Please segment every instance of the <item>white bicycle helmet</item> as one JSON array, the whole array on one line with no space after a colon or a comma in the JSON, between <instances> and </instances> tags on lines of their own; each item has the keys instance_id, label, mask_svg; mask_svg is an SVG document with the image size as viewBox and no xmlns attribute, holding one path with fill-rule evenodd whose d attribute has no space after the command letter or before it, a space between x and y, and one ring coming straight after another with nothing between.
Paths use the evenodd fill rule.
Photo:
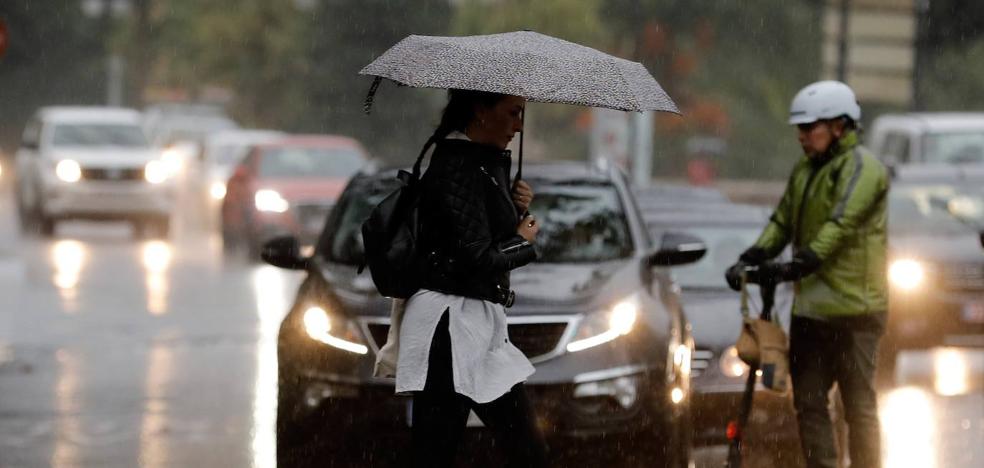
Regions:
<instances>
[{"instance_id":1,"label":"white bicycle helmet","mask_svg":"<svg viewBox=\"0 0 984 468\"><path fill-rule=\"evenodd\" d=\"M793 125L813 123L819 120L833 119L843 116L847 116L856 122L860 122L861 110L854 92L850 87L840 81L819 81L809 85L798 92L792 101L790 108L789 124Z\"/></svg>"}]
</instances>

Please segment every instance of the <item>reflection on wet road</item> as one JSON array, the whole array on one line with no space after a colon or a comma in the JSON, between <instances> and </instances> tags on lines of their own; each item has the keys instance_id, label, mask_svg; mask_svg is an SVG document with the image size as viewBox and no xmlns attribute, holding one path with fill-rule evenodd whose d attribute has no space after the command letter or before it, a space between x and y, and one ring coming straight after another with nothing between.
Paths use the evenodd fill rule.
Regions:
<instances>
[{"instance_id":1,"label":"reflection on wet road","mask_svg":"<svg viewBox=\"0 0 984 468\"><path fill-rule=\"evenodd\" d=\"M220 244L204 234L178 232L173 241L133 241L126 226L68 223L54 240L24 239L14 236L1 240L16 247L0 255L0 295L8 298L0 313L0 389L0 467L145 466L251 466L259 468L275 467L275 424L277 381L276 338L279 325L302 275L240 260L223 261ZM900 361L898 386L881 394L881 411L885 440L885 468L956 468L984 466L984 354L944 348L931 352L904 354ZM720 467L720 451L705 451L698 466Z\"/></svg>"}]
</instances>

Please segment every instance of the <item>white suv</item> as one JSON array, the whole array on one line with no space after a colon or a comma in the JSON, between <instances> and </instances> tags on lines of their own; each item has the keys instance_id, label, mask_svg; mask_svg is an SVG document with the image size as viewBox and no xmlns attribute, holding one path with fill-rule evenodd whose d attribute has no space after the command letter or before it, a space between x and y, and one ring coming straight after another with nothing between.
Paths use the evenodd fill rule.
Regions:
<instances>
[{"instance_id":1,"label":"white suv","mask_svg":"<svg viewBox=\"0 0 984 468\"><path fill-rule=\"evenodd\" d=\"M931 113L886 114L878 117L873 123L868 139L868 145L888 166L917 165L984 164L984 113L944 113Z\"/></svg>"},{"instance_id":2,"label":"white suv","mask_svg":"<svg viewBox=\"0 0 984 468\"><path fill-rule=\"evenodd\" d=\"M171 213L174 206L174 187L167 167L160 159L160 151L151 147L141 127L141 114L135 110L104 107L47 107L39 110L26 126L16 158L17 179L16 192L21 224L26 230L38 229L45 236L53 234L56 222L65 219L127 220L133 223L135 233L139 238L149 234L166 236L169 230Z\"/></svg>"}]
</instances>

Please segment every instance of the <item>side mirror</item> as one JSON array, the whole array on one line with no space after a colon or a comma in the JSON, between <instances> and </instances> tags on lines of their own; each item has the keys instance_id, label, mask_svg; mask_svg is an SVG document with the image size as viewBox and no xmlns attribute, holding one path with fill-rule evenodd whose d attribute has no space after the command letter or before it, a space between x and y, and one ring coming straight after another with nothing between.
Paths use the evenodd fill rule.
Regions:
<instances>
[{"instance_id":1,"label":"side mirror","mask_svg":"<svg viewBox=\"0 0 984 468\"><path fill-rule=\"evenodd\" d=\"M701 259L705 254L707 249L702 239L692 235L682 233L668 232L663 235L660 247L658 251L650 255L647 260L649 267L665 267L682 265L692 263Z\"/></svg>"},{"instance_id":2,"label":"side mirror","mask_svg":"<svg viewBox=\"0 0 984 468\"><path fill-rule=\"evenodd\" d=\"M298 240L293 236L282 236L271 239L264 244L261 251L261 258L266 262L274 266L287 269L300 270L306 269L310 262L310 258L302 256L300 246Z\"/></svg>"}]
</instances>

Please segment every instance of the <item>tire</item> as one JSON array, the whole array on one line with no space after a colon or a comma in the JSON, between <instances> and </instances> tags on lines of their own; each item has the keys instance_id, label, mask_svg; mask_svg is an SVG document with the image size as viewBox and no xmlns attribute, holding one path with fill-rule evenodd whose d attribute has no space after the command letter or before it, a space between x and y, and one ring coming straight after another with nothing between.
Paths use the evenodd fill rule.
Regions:
<instances>
[{"instance_id":1,"label":"tire","mask_svg":"<svg viewBox=\"0 0 984 468\"><path fill-rule=\"evenodd\" d=\"M40 235L45 238L49 238L54 236L56 225L56 220L50 217L43 215L39 215L39 223L38 221Z\"/></svg>"}]
</instances>

